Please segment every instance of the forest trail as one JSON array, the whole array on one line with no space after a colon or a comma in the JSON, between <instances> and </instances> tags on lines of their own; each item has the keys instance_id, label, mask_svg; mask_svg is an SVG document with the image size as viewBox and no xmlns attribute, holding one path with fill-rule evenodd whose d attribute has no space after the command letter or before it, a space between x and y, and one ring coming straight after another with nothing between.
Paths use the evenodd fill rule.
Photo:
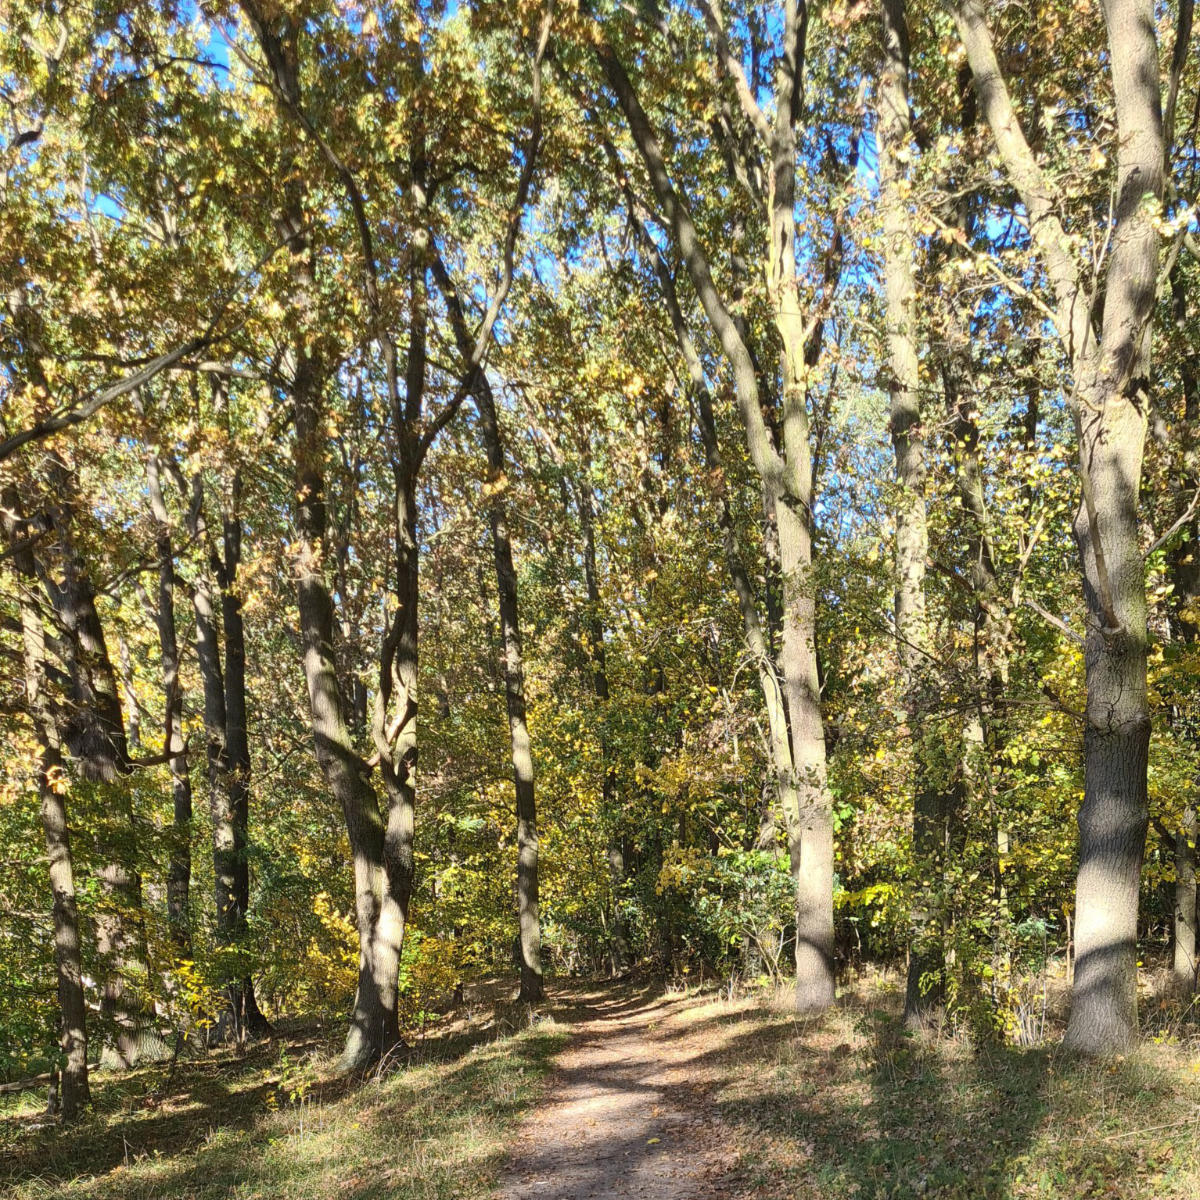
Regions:
<instances>
[{"instance_id":1,"label":"forest trail","mask_svg":"<svg viewBox=\"0 0 1200 1200\"><path fill-rule=\"evenodd\" d=\"M726 1182L738 1160L708 1104L697 1067L713 1044L713 1028L692 1000L623 991L616 993L590 993L580 998L570 1044L559 1056L542 1103L519 1129L512 1156L496 1193L498 1200L695 1200L732 1194Z\"/></svg>"}]
</instances>

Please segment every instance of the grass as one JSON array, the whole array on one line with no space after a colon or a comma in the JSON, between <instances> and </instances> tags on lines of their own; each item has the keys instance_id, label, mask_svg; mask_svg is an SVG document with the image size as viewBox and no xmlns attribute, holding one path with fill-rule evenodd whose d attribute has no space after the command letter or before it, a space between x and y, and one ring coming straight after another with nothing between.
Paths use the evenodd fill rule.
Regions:
<instances>
[{"instance_id":1,"label":"grass","mask_svg":"<svg viewBox=\"0 0 1200 1200\"><path fill-rule=\"evenodd\" d=\"M514 1033L493 1022L475 1026L462 1037L424 1041L407 1067L354 1085L332 1073L332 1046L297 1037L257 1049L244 1058L227 1055L182 1065L168 1087L165 1068L94 1077L94 1115L68 1131L38 1121L31 1115L29 1095L0 1113L0 1189L16 1200L118 1200L266 1200L340 1197L344 1200L475 1200L488 1194L502 1164L510 1131L540 1092L539 1084L566 1035L563 1027L547 1019Z\"/></svg>"},{"instance_id":2,"label":"grass","mask_svg":"<svg viewBox=\"0 0 1200 1200\"><path fill-rule=\"evenodd\" d=\"M1101 1065L1071 1058L1054 1044L1040 1048L972 1044L966 1037L910 1036L901 1025L899 987L877 978L852 990L832 1012L816 1020L797 1020L782 997L671 996L647 1020L647 1056L663 1038L688 1036L688 1077L668 1089L668 1104L715 1116L732 1175L720 1182L722 1196L798 1200L1118 1198L1122 1200L1196 1200L1200 1195L1200 1037L1194 1023L1177 1023L1123 1060ZM67 1131L37 1117L42 1092L5 1098L0 1114L0 1190L18 1200L218 1199L483 1200L499 1174L514 1126L541 1096L541 1082L578 1012L614 988L558 984L549 1016L529 1026L525 1011L499 1006L421 1043L404 1069L354 1085L332 1073L332 1044L312 1034L287 1038L241 1057L224 1053L181 1065L169 1087L165 1068L96 1077L94 1115Z\"/></svg>"},{"instance_id":3,"label":"grass","mask_svg":"<svg viewBox=\"0 0 1200 1200\"><path fill-rule=\"evenodd\" d=\"M707 1099L728 1128L740 1157L736 1193L804 1200L954 1197L960 1200L1109 1197L1125 1200L1196 1200L1200 1195L1200 1038L1189 1044L1147 1044L1121 1061L1101 1065L1068 1056L1058 1048L975 1047L965 1038L936 1038L907 1034L899 1018L900 996L876 983L845 998L837 1010L813 1022L794 1019L783 1005L711 1005L714 1049L704 1064Z\"/></svg>"}]
</instances>

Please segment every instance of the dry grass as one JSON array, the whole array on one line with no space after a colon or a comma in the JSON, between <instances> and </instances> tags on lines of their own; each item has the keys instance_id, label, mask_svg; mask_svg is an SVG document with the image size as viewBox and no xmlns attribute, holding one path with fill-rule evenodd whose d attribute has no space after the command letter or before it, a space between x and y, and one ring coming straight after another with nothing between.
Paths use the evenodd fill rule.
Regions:
<instances>
[{"instance_id":1,"label":"dry grass","mask_svg":"<svg viewBox=\"0 0 1200 1200\"><path fill-rule=\"evenodd\" d=\"M705 1004L692 1018L713 1022L713 1049L702 1067L708 1098L730 1131L741 1161L735 1189L749 1196L810 1198L989 1197L1119 1197L1123 1200L1196 1200L1200 1192L1200 1030L1190 1025L1190 1040L1150 1039L1136 1054L1105 1066L1072 1058L1056 1047L973 1046L966 1038L911 1036L901 1027L899 989L876 979L847 995L835 1011L818 1020L797 1020L787 1010L786 997Z\"/></svg>"},{"instance_id":2,"label":"dry grass","mask_svg":"<svg viewBox=\"0 0 1200 1200\"><path fill-rule=\"evenodd\" d=\"M95 1114L69 1131L45 1124L31 1113L31 1096L0 1113L0 1190L19 1200L54 1198L89 1200L299 1200L303 1199L473 1200L487 1195L504 1159L508 1134L539 1092L539 1083L565 1037L565 1029L548 1018L530 1025L528 1013L502 1008L479 1013L442 1037L422 1041L404 1068L360 1083L335 1076L329 1040L292 1037L242 1056L222 1055L182 1065L168 1087L163 1068L95 1077Z\"/></svg>"},{"instance_id":3,"label":"dry grass","mask_svg":"<svg viewBox=\"0 0 1200 1200\"><path fill-rule=\"evenodd\" d=\"M1123 1200L1196 1200L1200 1195L1200 1028L1174 1008L1148 1005L1148 1041L1135 1055L1105 1066L1073 1059L1053 1045L1035 1048L972 1044L966 1037L909 1036L901 1027L898 984L876 977L855 987L830 1014L815 1020L796 1020L783 996L673 993L656 1001L647 989L621 988L621 996L647 1012L646 1057L672 1037L686 1050L667 1102L716 1116L730 1173L722 1182L723 1195L784 1200L927 1198L1119 1197ZM184 1065L169 1088L162 1069L98 1078L96 1113L70 1132L40 1123L31 1096L0 1111L0 1188L19 1200L226 1199L483 1200L497 1179L515 1123L538 1100L541 1080L585 1004L614 1000L613 988L557 985L549 1016L532 1025L524 1009L482 1003L419 1047L403 1070L353 1086L332 1074L327 1040L293 1037L239 1059L227 1054Z\"/></svg>"}]
</instances>

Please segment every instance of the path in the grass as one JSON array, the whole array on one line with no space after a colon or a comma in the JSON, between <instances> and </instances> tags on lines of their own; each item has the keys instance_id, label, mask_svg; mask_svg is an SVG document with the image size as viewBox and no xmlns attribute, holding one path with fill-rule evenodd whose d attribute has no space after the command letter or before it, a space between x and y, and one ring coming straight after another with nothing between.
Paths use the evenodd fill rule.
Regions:
<instances>
[{"instance_id":1,"label":"path in the grass","mask_svg":"<svg viewBox=\"0 0 1200 1200\"><path fill-rule=\"evenodd\" d=\"M713 1040L714 1031L709 1021L697 1020L693 1007L676 999L622 993L586 997L570 1045L560 1056L542 1103L520 1128L513 1155L499 1186L498 1200L704 1200L731 1195L722 1184L736 1162L695 1080L696 1069Z\"/></svg>"}]
</instances>

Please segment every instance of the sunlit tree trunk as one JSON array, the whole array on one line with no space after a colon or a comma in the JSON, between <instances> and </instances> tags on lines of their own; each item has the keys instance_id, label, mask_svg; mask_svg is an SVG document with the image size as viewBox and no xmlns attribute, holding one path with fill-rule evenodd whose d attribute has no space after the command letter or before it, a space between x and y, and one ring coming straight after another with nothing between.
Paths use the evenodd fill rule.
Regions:
<instances>
[{"instance_id":1,"label":"sunlit tree trunk","mask_svg":"<svg viewBox=\"0 0 1200 1200\"><path fill-rule=\"evenodd\" d=\"M62 458L52 452L46 456L49 480L57 495L46 517L54 533L53 562L38 569L68 644L73 707L65 723L62 742L84 779L96 786L107 802L100 840L102 898L95 917L96 948L103 974L100 1013L113 1029L112 1039L103 1057L119 1067L132 1067L151 1049L143 1034L143 1004L135 989L144 982L146 970L141 881L137 868L137 847L130 781L131 765L116 674L96 605L95 589L72 538L71 519L78 492L74 473Z\"/></svg>"},{"instance_id":2,"label":"sunlit tree trunk","mask_svg":"<svg viewBox=\"0 0 1200 1200\"><path fill-rule=\"evenodd\" d=\"M764 419L764 397L754 358L733 315L718 290L685 197L676 191L660 144L625 67L602 37L594 48L649 176L653 193L706 316L730 366L751 462L762 482L766 504L775 511L779 532L783 603L781 644L771 687L779 686L787 715L788 753L788 776L781 780L780 794L796 891L796 1003L800 1011L819 1011L834 1000L833 855L832 803L828 787L816 641L816 592L812 566L814 484L809 437L807 380L819 354L821 314L801 315L795 247L795 127L801 108L800 81L807 23L798 3L785 3L773 123L766 118L747 86L738 91L743 106L760 132L771 178L764 271L783 352L778 435ZM706 4L704 13L730 71L738 72L716 12ZM832 288L841 260L836 243L826 262L832 275L823 281Z\"/></svg>"},{"instance_id":3,"label":"sunlit tree trunk","mask_svg":"<svg viewBox=\"0 0 1200 1200\"><path fill-rule=\"evenodd\" d=\"M490 496L489 513L502 629L506 697L516 800L518 856L517 891L521 962L520 1000L533 1004L544 998L538 904L538 841L532 752L527 722L521 630L519 619L518 584L513 558L505 499L505 467L502 441L491 386L480 371L475 393L488 460Z\"/></svg>"},{"instance_id":4,"label":"sunlit tree trunk","mask_svg":"<svg viewBox=\"0 0 1200 1200\"><path fill-rule=\"evenodd\" d=\"M472 382L488 464L488 511L496 578L503 648L504 679L516 802L518 855L517 896L521 978L519 1000L537 1004L544 996L541 956L538 881L538 842L533 759L527 719L518 588L508 521L504 448L492 388L484 370L475 371ZM461 303L445 266L439 259L432 265L446 301L460 355L469 364L473 346Z\"/></svg>"},{"instance_id":5,"label":"sunlit tree trunk","mask_svg":"<svg viewBox=\"0 0 1200 1200\"><path fill-rule=\"evenodd\" d=\"M877 134L890 406L889 425L896 466L895 626L908 726L912 744L914 893L904 1017L909 1024L922 1025L939 1005L944 991L944 948L942 942L941 888L945 858L948 778L937 778L944 765L932 749L937 738L925 735L934 688L930 630L926 613L925 578L927 547L925 436L921 414L917 330L917 295L914 274L916 239L907 194L908 177L904 164L910 155L909 72L909 38L904 0L882 0L883 60L879 77Z\"/></svg>"},{"instance_id":6,"label":"sunlit tree trunk","mask_svg":"<svg viewBox=\"0 0 1200 1200\"><path fill-rule=\"evenodd\" d=\"M1058 194L1029 147L998 61L981 0L963 0L954 12L984 113L1007 173L1024 205L1031 237L1055 297L1055 326L1073 375L1069 394L1076 420L1082 501L1074 523L1088 616L1085 655L1087 705L1084 740L1084 798L1079 812L1080 858L1076 894L1076 951L1071 1014L1064 1044L1088 1054L1106 1054L1126 1049L1137 1037L1137 918L1139 885L1147 823L1147 770L1150 724L1146 685L1147 629L1145 583L1137 516L1147 418L1151 331L1160 241L1145 198L1162 199L1164 152L1155 15L1149 0L1106 0L1104 7L1117 126L1117 182L1102 314L1095 311L1058 213Z\"/></svg>"}]
</instances>

